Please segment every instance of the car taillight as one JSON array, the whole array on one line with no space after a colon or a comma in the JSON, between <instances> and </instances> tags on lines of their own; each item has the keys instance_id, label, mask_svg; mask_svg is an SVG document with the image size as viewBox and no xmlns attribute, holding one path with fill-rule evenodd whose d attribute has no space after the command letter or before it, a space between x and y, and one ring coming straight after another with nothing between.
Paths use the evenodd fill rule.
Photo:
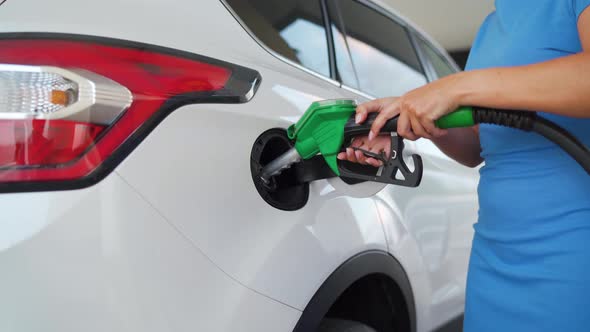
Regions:
<instances>
[{"instance_id":1,"label":"car taillight","mask_svg":"<svg viewBox=\"0 0 590 332\"><path fill-rule=\"evenodd\" d=\"M102 39L71 36L62 39L59 35L19 34L7 36L0 34L0 191L36 190L78 188L93 184L110 172L145 136L162 119L174 109L186 104L209 102L245 102L252 97L260 80L259 74L253 70L197 55L149 45Z\"/></svg>"}]
</instances>

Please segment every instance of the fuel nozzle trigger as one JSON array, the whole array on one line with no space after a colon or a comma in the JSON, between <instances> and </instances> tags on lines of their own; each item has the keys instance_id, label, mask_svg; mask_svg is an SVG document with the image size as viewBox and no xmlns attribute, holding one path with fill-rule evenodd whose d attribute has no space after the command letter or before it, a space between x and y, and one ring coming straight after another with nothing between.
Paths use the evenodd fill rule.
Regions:
<instances>
[{"instance_id":1,"label":"fuel nozzle trigger","mask_svg":"<svg viewBox=\"0 0 590 332\"><path fill-rule=\"evenodd\" d=\"M402 137L397 135L397 117L388 121L381 130L382 133L389 133L391 138L391 147L387 159L383 160L383 166L377 168L373 166L362 165L345 161L339 161L338 166L341 177L348 182L370 181L409 187L417 187L421 182L423 171L422 158L415 153L411 156L414 168L413 172L405 162L403 157L404 147L404 142ZM354 119L350 119L345 126L344 131L344 141L348 146L355 136L365 135L369 133L371 126L378 113L371 113L363 124L355 124ZM375 158L372 153L367 154L365 151L361 151L367 156Z\"/></svg>"}]
</instances>

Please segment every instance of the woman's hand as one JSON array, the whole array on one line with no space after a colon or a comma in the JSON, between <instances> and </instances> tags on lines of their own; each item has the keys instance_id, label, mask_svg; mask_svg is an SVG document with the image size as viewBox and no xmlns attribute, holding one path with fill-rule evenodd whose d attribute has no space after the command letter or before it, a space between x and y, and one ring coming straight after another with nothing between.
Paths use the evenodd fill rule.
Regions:
<instances>
[{"instance_id":1,"label":"woman's hand","mask_svg":"<svg viewBox=\"0 0 590 332\"><path fill-rule=\"evenodd\" d=\"M401 136L407 139L414 140L423 137L430 139L440 137L445 135L446 131L436 127L434 121L447 114L455 110L459 107L458 98L453 90L456 75L452 75L414 90L398 98L386 98L378 99L362 104L357 107L356 123L363 123L366 119L369 112L380 112L372 126L369 136L369 141L378 135L385 122L399 114L397 133Z\"/></svg>"},{"instance_id":2,"label":"woman's hand","mask_svg":"<svg viewBox=\"0 0 590 332\"><path fill-rule=\"evenodd\" d=\"M361 151L357 150L356 151L352 148L359 148L367 150L376 154L384 154L386 159L389 158L391 139L389 135L380 135L369 143L368 136L361 136L355 137L349 148L346 148L346 152L342 152L336 157L341 160L346 160L362 164L367 164L375 167L379 167L383 165L383 161L370 157L366 157Z\"/></svg>"}]
</instances>

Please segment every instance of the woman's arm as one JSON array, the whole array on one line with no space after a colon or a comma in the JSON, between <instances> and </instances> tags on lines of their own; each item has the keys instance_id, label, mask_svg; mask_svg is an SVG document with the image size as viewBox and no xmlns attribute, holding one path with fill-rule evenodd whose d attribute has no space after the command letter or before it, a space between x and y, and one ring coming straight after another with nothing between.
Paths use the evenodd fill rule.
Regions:
<instances>
[{"instance_id":1,"label":"woman's arm","mask_svg":"<svg viewBox=\"0 0 590 332\"><path fill-rule=\"evenodd\" d=\"M460 73L457 82L456 90L459 96L458 100L461 105L475 105L496 108L528 110L536 110L576 117L590 117L590 51L573 55L537 64L519 67L486 69Z\"/></svg>"}]
</instances>

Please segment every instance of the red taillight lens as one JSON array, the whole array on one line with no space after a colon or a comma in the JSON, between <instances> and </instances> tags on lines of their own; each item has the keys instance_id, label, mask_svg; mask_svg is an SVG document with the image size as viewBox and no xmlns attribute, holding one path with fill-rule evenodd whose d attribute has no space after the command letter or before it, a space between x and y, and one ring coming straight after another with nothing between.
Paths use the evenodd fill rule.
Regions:
<instances>
[{"instance_id":1,"label":"red taillight lens","mask_svg":"<svg viewBox=\"0 0 590 332\"><path fill-rule=\"evenodd\" d=\"M46 166L64 164L77 158L91 146L105 127L104 126L70 121L58 120L49 121L39 120L24 121L6 120L0 122L0 163L4 168L28 166Z\"/></svg>"},{"instance_id":2,"label":"red taillight lens","mask_svg":"<svg viewBox=\"0 0 590 332\"><path fill-rule=\"evenodd\" d=\"M252 97L260 78L257 72L242 67L196 55L153 46L106 40L93 41L81 40L64 40L54 36L36 36L32 38L4 39L0 33L0 190L10 184L26 183L30 190L43 189L43 183L68 182L70 187L82 187L104 176L124 157L116 154L121 150L129 151L171 110L185 104L201 102L243 102ZM85 180L76 185L71 181Z\"/></svg>"}]
</instances>

